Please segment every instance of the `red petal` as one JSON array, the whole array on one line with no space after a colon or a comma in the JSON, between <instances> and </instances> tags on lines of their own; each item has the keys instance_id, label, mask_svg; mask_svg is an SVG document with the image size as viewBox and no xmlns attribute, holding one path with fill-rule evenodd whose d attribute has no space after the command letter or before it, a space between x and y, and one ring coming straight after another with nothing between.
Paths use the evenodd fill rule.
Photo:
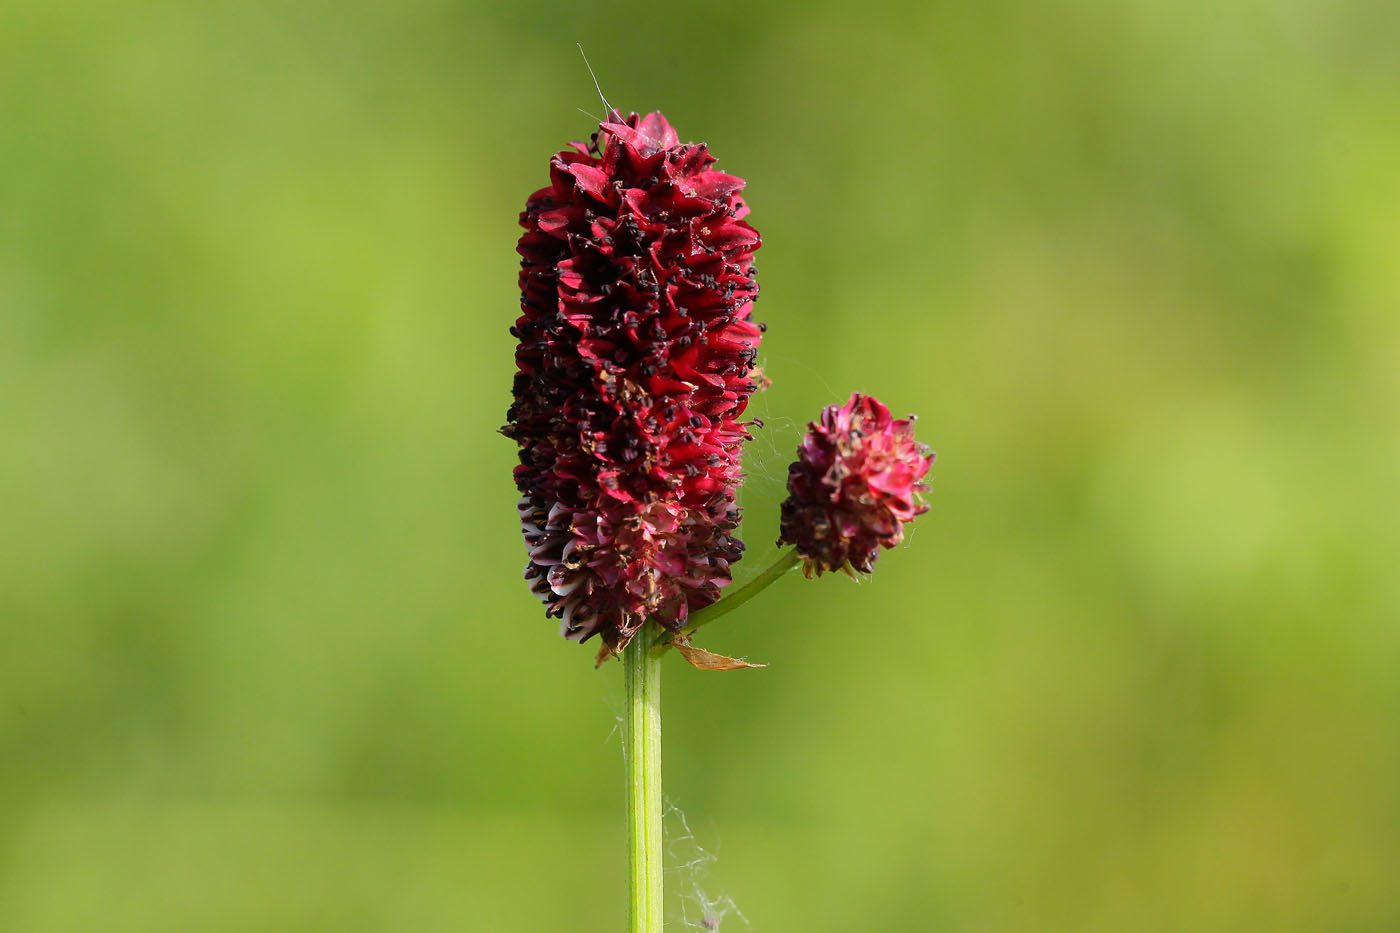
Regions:
<instances>
[{"instance_id":1,"label":"red petal","mask_svg":"<svg viewBox=\"0 0 1400 933\"><path fill-rule=\"evenodd\" d=\"M681 182L682 189L696 196L714 200L719 200L730 194L743 188L746 184L743 178L711 170L692 177Z\"/></svg>"},{"instance_id":2,"label":"red petal","mask_svg":"<svg viewBox=\"0 0 1400 933\"><path fill-rule=\"evenodd\" d=\"M598 200L611 205L616 202L616 191L610 183L607 174L600 169L583 163L577 163L568 167L568 171L577 181L579 189Z\"/></svg>"}]
</instances>

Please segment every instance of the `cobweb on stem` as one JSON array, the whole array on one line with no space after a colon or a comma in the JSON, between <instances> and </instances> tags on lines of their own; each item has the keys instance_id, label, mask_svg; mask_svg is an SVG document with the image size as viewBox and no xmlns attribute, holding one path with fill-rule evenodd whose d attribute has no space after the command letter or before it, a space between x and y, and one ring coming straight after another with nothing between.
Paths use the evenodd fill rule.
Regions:
<instances>
[{"instance_id":1,"label":"cobweb on stem","mask_svg":"<svg viewBox=\"0 0 1400 933\"><path fill-rule=\"evenodd\" d=\"M667 875L673 877L672 890L678 892L677 899L680 906L680 924L684 929L715 933L729 916L736 916L746 927L752 926L730 896L724 895L711 895L704 886L710 868L717 860L716 856L700 846L683 812L668 800L664 818L666 825Z\"/></svg>"}]
</instances>

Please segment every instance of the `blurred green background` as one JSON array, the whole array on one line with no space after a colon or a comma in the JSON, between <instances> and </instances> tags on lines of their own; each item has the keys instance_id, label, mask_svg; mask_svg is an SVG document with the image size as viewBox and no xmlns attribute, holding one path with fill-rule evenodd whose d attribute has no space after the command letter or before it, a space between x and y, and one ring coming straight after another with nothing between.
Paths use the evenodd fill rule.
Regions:
<instances>
[{"instance_id":1,"label":"blurred green background","mask_svg":"<svg viewBox=\"0 0 1400 933\"><path fill-rule=\"evenodd\" d=\"M707 647L771 662L771 669L719 675L666 667L666 791L695 829L672 862L716 854L707 870L676 869L672 894L734 899L757 931L1391 931L1400 929L1400 160L1400 6L1388 0L711 4L195 3L56 1L0 9L0 931L620 931L624 922L620 668L592 669L592 650L563 642L526 589L504 419L513 367L517 213L561 144L587 135L600 106L575 46L581 41L614 105L664 112L751 184L767 334L762 361L776 384L751 409L768 423L747 454L745 579L770 559L785 468L803 422L857 388L921 416L921 437L938 449L931 509L869 583L790 578L707 634Z\"/></svg>"}]
</instances>

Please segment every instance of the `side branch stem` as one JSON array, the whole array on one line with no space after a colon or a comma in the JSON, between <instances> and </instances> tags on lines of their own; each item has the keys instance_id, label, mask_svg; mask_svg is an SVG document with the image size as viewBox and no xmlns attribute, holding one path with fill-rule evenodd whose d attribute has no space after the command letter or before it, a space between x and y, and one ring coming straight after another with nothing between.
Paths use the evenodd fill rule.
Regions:
<instances>
[{"instance_id":1,"label":"side branch stem","mask_svg":"<svg viewBox=\"0 0 1400 933\"><path fill-rule=\"evenodd\" d=\"M791 548L781 554L777 560L757 577L724 598L694 613L689 617L684 637L689 638L699 628L717 619L744 604L784 575L799 563L800 558L795 548ZM653 649L653 654L659 656L672 647L670 640L664 640Z\"/></svg>"}]
</instances>

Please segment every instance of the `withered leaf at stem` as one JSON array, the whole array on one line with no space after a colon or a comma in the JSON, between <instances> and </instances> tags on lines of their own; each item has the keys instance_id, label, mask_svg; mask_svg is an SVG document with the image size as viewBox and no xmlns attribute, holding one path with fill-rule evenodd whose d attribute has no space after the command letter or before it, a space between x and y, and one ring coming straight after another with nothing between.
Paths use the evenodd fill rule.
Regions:
<instances>
[{"instance_id":1,"label":"withered leaf at stem","mask_svg":"<svg viewBox=\"0 0 1400 933\"><path fill-rule=\"evenodd\" d=\"M698 669L710 671L728 671L749 668L763 668L769 665L759 663L755 663L722 655L691 645L687 639L679 635L672 638L671 642L689 664Z\"/></svg>"}]
</instances>

